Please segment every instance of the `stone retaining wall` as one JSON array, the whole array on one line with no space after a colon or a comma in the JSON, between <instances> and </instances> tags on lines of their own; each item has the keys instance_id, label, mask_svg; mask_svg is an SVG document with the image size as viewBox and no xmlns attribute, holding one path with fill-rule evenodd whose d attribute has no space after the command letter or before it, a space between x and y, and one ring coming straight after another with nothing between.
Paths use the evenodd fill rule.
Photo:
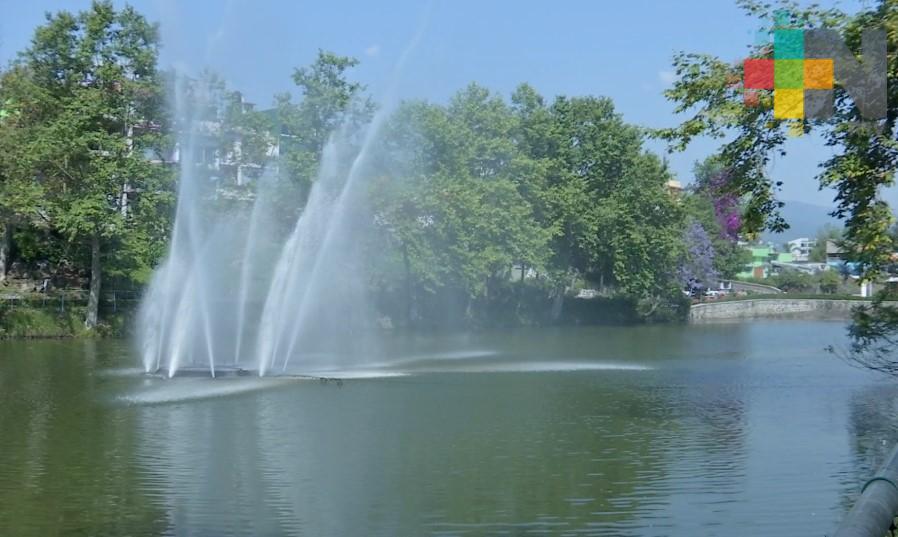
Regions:
<instances>
[{"instance_id":1,"label":"stone retaining wall","mask_svg":"<svg viewBox=\"0 0 898 537\"><path fill-rule=\"evenodd\" d=\"M703 322L707 321L749 319L771 317L784 317L818 319L849 319L853 308L860 305L869 305L871 301L837 299L779 298L775 299L752 299L725 301L692 305L689 315L689 322Z\"/></svg>"}]
</instances>

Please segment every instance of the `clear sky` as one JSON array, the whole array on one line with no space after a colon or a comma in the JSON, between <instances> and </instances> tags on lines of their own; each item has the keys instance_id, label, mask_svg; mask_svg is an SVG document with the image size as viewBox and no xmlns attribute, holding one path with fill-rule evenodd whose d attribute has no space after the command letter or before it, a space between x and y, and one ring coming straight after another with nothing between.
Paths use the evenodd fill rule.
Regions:
<instances>
[{"instance_id":1,"label":"clear sky","mask_svg":"<svg viewBox=\"0 0 898 537\"><path fill-rule=\"evenodd\" d=\"M528 82L545 96L594 94L611 97L628 122L655 127L675 125L677 118L661 93L674 77L669 62L676 51L708 52L734 62L744 58L759 23L745 16L731 0L521 1L436 0L431 6L408 0L391 1L211 0L134 0L130 3L163 28L162 64L177 65L196 71L205 66L223 75L230 85L261 106L270 105L274 93L290 90L292 68L312 62L319 47L359 58L363 62L352 75L368 85L375 97L385 89L396 60L424 23L423 35L400 75L398 91L401 98L421 98L441 102L473 80L507 96L520 82ZM789 142L789 155L772 163L771 176L784 182L781 198L832 206L832 191L817 191L816 166L831 153L816 137L804 137ZM45 11L84 9L90 0L0 0L0 62L5 63L27 45L34 28L42 22ZM680 181L690 182L692 164L713 151L717 142L702 140L685 152L668 157ZM665 146L655 141L649 145L660 153Z\"/></svg>"}]
</instances>

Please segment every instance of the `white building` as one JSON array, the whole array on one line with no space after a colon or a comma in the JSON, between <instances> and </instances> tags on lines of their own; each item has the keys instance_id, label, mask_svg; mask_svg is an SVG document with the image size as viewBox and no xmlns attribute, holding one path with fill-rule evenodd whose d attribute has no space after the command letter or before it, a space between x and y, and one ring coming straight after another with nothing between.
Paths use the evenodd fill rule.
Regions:
<instances>
[{"instance_id":1,"label":"white building","mask_svg":"<svg viewBox=\"0 0 898 537\"><path fill-rule=\"evenodd\" d=\"M805 262L809 261L811 251L816 245L817 240L806 238L798 238L788 242L789 251L792 255L794 262Z\"/></svg>"}]
</instances>

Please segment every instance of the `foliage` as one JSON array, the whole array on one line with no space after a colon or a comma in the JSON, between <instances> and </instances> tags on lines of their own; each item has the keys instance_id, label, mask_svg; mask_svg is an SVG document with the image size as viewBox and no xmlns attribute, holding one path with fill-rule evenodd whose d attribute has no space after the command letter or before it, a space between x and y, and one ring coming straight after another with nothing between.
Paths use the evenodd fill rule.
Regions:
<instances>
[{"instance_id":1,"label":"foliage","mask_svg":"<svg viewBox=\"0 0 898 537\"><path fill-rule=\"evenodd\" d=\"M817 292L825 294L837 294L850 287L846 287L844 278L837 270L825 270L814 275L794 270L787 270L760 280L751 280L755 283L773 286L789 293L810 293Z\"/></svg>"},{"instance_id":2,"label":"foliage","mask_svg":"<svg viewBox=\"0 0 898 537\"><path fill-rule=\"evenodd\" d=\"M144 155L159 150L164 121L162 91L156 72L158 30L129 6L117 12L110 2L94 2L89 10L75 15L65 12L47 16L47 23L36 30L32 43L0 83L1 91L13 112L3 122L0 140L8 140L6 157L0 165L19 218L37 216L69 243L90 246L92 294L98 297L103 258L108 262L105 271L140 280L147 277L162 248L165 233L158 233L172 199L167 187L170 177L167 168L153 165ZM96 325L97 298L88 308L86 325Z\"/></svg>"},{"instance_id":3,"label":"foliage","mask_svg":"<svg viewBox=\"0 0 898 537\"><path fill-rule=\"evenodd\" d=\"M894 350L898 341L895 328L898 324L898 308L889 303L885 294L879 294L871 305L855 308L853 315L853 321L849 329L851 341L847 358L867 368L885 373L894 376L898 376L898 362L894 357Z\"/></svg>"},{"instance_id":4,"label":"foliage","mask_svg":"<svg viewBox=\"0 0 898 537\"><path fill-rule=\"evenodd\" d=\"M701 224L697 220L692 220L688 223L684 233L685 255L679 270L679 275L683 288L693 292L711 287L717 282L718 274L714 267L715 252L709 236Z\"/></svg>"},{"instance_id":5,"label":"foliage","mask_svg":"<svg viewBox=\"0 0 898 537\"><path fill-rule=\"evenodd\" d=\"M345 72L359 64L357 60L320 49L317 58L311 66L295 69L292 78L300 92L300 99L297 103L289 93L277 95L275 101L276 127L281 140L281 164L288 179L299 188L301 200L305 198L317 172L321 153L330 136L340 129L356 131L370 120L375 110L374 104L364 95L365 85L347 80Z\"/></svg>"},{"instance_id":6,"label":"foliage","mask_svg":"<svg viewBox=\"0 0 898 537\"><path fill-rule=\"evenodd\" d=\"M818 284L821 292L825 294L834 294L838 292L842 280L836 272L828 269L820 274L818 280Z\"/></svg>"},{"instance_id":7,"label":"foliage","mask_svg":"<svg viewBox=\"0 0 898 537\"><path fill-rule=\"evenodd\" d=\"M679 79L665 95L677 104L677 112L694 114L676 128L660 130L657 135L671 142L671 148L681 149L698 136L723 138L734 132L736 137L723 145L719 158L735 174L731 191L740 196L746 195L745 231L756 232L765 228L779 232L786 225L777 212L781 205L773 196L778 185L765 178L764 169L772 153L785 154L783 147L787 129L795 127L786 120L773 119L771 97L763 94L754 107L743 103L742 66L729 64L709 55L680 53L673 60ZM799 127L806 132L818 128L826 138L827 144L844 150L822 165L821 184L833 187L837 190L835 216L846 217L846 240L858 247L858 258L869 271L877 271L890 253L883 250L885 234L892 218L883 202L877 198L878 186L891 184L895 150L889 140L893 137L893 118L879 124L861 123L858 109L844 90L837 87L835 93L835 115L830 119L803 123ZM841 33L849 47L856 53L860 50L860 36L862 29L875 23L889 27L898 20L895 14L898 4L891 0L881 0L876 7L853 16L813 7L801 11L787 2L777 6L749 1L739 2L749 13L762 19L772 20L775 9L785 9L793 12L796 25L803 27L831 28ZM770 46L760 45L752 50L751 57L766 58L773 54ZM898 62L889 64L889 80L898 74ZM891 32L888 39L894 40L898 34Z\"/></svg>"},{"instance_id":8,"label":"foliage","mask_svg":"<svg viewBox=\"0 0 898 537\"><path fill-rule=\"evenodd\" d=\"M814 291L816 287L813 275L793 270L787 270L767 278L768 285L771 285L789 293L806 293Z\"/></svg>"},{"instance_id":9,"label":"foliage","mask_svg":"<svg viewBox=\"0 0 898 537\"><path fill-rule=\"evenodd\" d=\"M711 202L717 222L720 236L730 241L736 241L742 228L739 201L735 194L731 191L730 185L733 180L733 175L725 168L719 155L713 155L703 161L696 164L694 168L695 180L695 192Z\"/></svg>"},{"instance_id":10,"label":"foliage","mask_svg":"<svg viewBox=\"0 0 898 537\"><path fill-rule=\"evenodd\" d=\"M749 252L737 243L740 225L738 207L730 201L722 201L720 195L722 174L718 157L712 156L694 166L694 185L684 194L683 205L690 218L695 219L710 236L714 253L714 268L720 279L732 279L751 261ZM731 194L724 194L724 199L729 199Z\"/></svg>"},{"instance_id":11,"label":"foliage","mask_svg":"<svg viewBox=\"0 0 898 537\"><path fill-rule=\"evenodd\" d=\"M523 276L529 269L539 274L543 292L555 297L548 319L560 319L565 289L578 277L585 277L645 303L644 314L650 316L676 293L675 273L682 248L683 211L665 189L669 174L659 159L642 151L640 131L624 123L607 99L558 97L550 106L530 86L522 85L512 95L511 104L474 83L455 95L446 106L417 102L404 103L388 123L382 146L382 169L371 190L379 238L375 242L379 254L378 285L403 295L405 322L415 322L432 298L441 295L444 301L465 303L465 316L493 310L493 304L502 303L519 312L524 291L512 292L512 266ZM519 299L506 302L517 293Z\"/></svg>"},{"instance_id":12,"label":"foliage","mask_svg":"<svg viewBox=\"0 0 898 537\"><path fill-rule=\"evenodd\" d=\"M512 116L506 104L482 87L471 85L453 98L447 107L418 103L408 103L400 108L387 130L384 152L391 156L383 165L393 172L374 185L372 195L378 229L395 257L391 265L381 265L385 277L398 272L405 281L401 286L407 294L433 293L443 286L460 291L471 301L487 298L508 280L511 267L516 263L539 267L545 264L547 233L535 220L532 208L519 189L517 172L523 157L511 141ZM416 301L415 296L407 296L406 301Z\"/></svg>"},{"instance_id":13,"label":"foliage","mask_svg":"<svg viewBox=\"0 0 898 537\"><path fill-rule=\"evenodd\" d=\"M665 186L672 177L664 162L643 148L643 130L625 122L607 97L558 97L549 102L524 83L507 99L473 83L442 104L407 101L386 119L371 160L377 172L369 181L371 227L361 241L371 265L369 287L386 314L416 325L454 315L475 325L497 319L541 322L562 321L565 298L577 281L599 286L603 295L629 305L628 312L647 320L681 316L684 302L676 273L686 255L683 231L692 202L675 199ZM362 85L347 78L359 61L321 50L313 63L292 73L299 95L279 94L271 111L257 111L213 74L187 83L188 111L168 116L164 111L163 92L184 81L157 72L157 29L131 8L116 10L109 2L96 2L85 13L49 15L30 46L0 80L0 221L16 223L19 259L71 266L73 272L91 274L91 296L99 296L101 273L127 283L144 283L166 249L173 206L173 167L166 162L174 147L173 135L191 127L190 114L216 139L215 166L205 167L209 200L222 204L251 202L257 181L274 155L278 154L278 216L286 228L294 222L316 177L322 153L334 133L357 140L376 112ZM731 273L731 222L717 217L712 201L694 221L705 232L704 247L716 273ZM726 186L712 187L719 199L732 200Z\"/></svg>"},{"instance_id":14,"label":"foliage","mask_svg":"<svg viewBox=\"0 0 898 537\"><path fill-rule=\"evenodd\" d=\"M69 308L65 313L53 308L23 307L5 307L0 310L0 339L13 338L63 338L81 335L84 330L81 320L84 314L84 308Z\"/></svg>"}]
</instances>

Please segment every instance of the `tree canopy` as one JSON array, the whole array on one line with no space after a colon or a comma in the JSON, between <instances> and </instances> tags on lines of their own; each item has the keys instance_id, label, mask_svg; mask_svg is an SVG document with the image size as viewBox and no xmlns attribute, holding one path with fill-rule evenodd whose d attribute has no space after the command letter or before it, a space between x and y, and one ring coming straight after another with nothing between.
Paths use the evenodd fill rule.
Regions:
<instances>
[{"instance_id":1,"label":"tree canopy","mask_svg":"<svg viewBox=\"0 0 898 537\"><path fill-rule=\"evenodd\" d=\"M407 100L387 116L371 157L375 171L368 179L371 224L363 242L371 268L367 283L384 313L413 325L452 315L462 322L487 323L504 314L514 322L551 322L563 320L565 299L586 286L606 297L624 297L646 320L681 310L684 269L706 261L702 279L735 274L741 262L737 245L740 198L731 192L720 160L697 167L698 187L682 195L668 188L674 177L664 160L644 149L645 130L626 122L609 98L594 96L556 96L548 100L526 83L505 97L473 82L443 103ZM248 205L255 198L260 179L270 170L277 194L275 218L288 230L304 206L330 136L362 132L377 111L364 86L351 77L359 60L321 49L310 65L293 70L294 91L275 95L271 109L257 109L216 75L206 72L191 80L158 71L158 29L134 10L99 1L82 13L53 13L0 81L0 217L6 230L13 230L19 259L71 265L75 273L89 275L88 327L96 324L102 275L140 287L166 252L174 211L178 137L201 122L206 141L195 167L211 207ZM165 94L186 83L189 114L165 107ZM5 268L10 248L2 247L0 260Z\"/></svg>"},{"instance_id":2,"label":"tree canopy","mask_svg":"<svg viewBox=\"0 0 898 537\"><path fill-rule=\"evenodd\" d=\"M0 174L17 209L4 211L13 221L38 216L69 242L89 249L91 284L85 325L96 326L103 259L109 261L106 271L118 271L138 279L146 279L166 234L165 211L159 209L171 200L163 188L170 174L162 167L153 165L147 155L158 151L165 120L162 90L156 69L158 45L158 30L131 7L116 11L110 2L94 2L90 9L75 15L64 11L48 15L46 24L37 29L31 44L3 77L1 91L8 110L0 137L8 142Z\"/></svg>"}]
</instances>

